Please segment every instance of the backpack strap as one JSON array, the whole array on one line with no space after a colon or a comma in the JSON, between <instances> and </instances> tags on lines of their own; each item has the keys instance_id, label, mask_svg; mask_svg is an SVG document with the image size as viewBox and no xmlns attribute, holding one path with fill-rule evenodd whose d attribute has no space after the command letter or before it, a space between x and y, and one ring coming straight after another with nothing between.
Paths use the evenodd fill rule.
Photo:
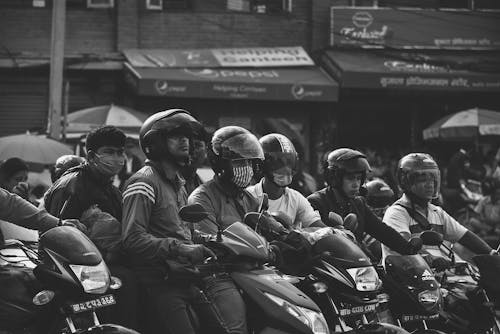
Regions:
<instances>
[{"instance_id":1,"label":"backpack strap","mask_svg":"<svg viewBox=\"0 0 500 334\"><path fill-rule=\"evenodd\" d=\"M406 210L410 216L412 218L418 223L423 230L431 230L431 225L427 218L419 212L414 209L400 203L394 203L397 205L402 207L406 209Z\"/></svg>"}]
</instances>

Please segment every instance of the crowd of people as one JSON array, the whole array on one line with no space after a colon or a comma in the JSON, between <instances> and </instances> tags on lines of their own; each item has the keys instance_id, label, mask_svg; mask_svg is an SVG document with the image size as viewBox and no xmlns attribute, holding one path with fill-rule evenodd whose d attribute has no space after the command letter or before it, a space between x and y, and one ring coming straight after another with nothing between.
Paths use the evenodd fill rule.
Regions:
<instances>
[{"instance_id":1,"label":"crowd of people","mask_svg":"<svg viewBox=\"0 0 500 334\"><path fill-rule=\"evenodd\" d=\"M373 152L364 153L350 148L336 148L326 155L323 164L325 186L320 189L301 190L309 177L301 169L297 152L289 139L280 134L268 134L259 139L248 130L237 126L224 126L209 136L200 122L184 109L171 109L151 115L143 124L139 138L140 147L147 158L144 165L130 153L134 143L120 130L112 126L101 127L90 132L86 139L86 157L66 156L60 158L54 166L52 184L39 203L23 201L31 200L26 182L28 167L18 158L6 160L0 167L2 205L0 217L33 229L44 231L62 221L84 230L101 251L113 275L122 279L124 288L117 295L118 304L103 315L107 321L149 332L196 333L189 311L194 309L214 333L247 333L245 304L233 282L227 277L212 277L204 281L203 294L185 272L191 266L216 255L202 242L216 231L218 225L226 227L237 221L243 221L246 212L260 211L264 196L268 198L268 210L275 213L279 223L272 227L281 234L329 226L349 230L357 241L366 244L366 250L375 262L392 253L415 254L422 245L415 241L422 230L431 229L443 234L445 240L459 243L476 254L494 254L494 250L471 230L462 225L434 201L439 201L442 173L433 157L424 153L410 153L397 160L385 162ZM301 249L271 242L272 263L286 269L290 261L296 261ZM209 215L198 224L188 224L179 217L179 210L183 205L199 203ZM500 196L497 187L490 200L478 203L475 212L491 213ZM196 171L207 159L216 176L204 184ZM466 162L460 165L459 188L466 185ZM499 169L497 155L488 173L495 177ZM453 169L448 167L448 188ZM12 201L22 203L21 207L11 205ZM40 211L32 204L36 204L47 211ZM384 180L368 180L374 176ZM484 221L495 224L500 220Z\"/></svg>"}]
</instances>

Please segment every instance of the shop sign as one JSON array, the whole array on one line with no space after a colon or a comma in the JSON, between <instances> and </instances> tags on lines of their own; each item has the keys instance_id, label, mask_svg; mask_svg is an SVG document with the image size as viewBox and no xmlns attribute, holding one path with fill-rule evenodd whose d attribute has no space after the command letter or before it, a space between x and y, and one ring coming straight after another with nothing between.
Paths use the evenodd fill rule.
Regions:
<instances>
[{"instance_id":1,"label":"shop sign","mask_svg":"<svg viewBox=\"0 0 500 334\"><path fill-rule=\"evenodd\" d=\"M462 11L453 11L424 9L363 8L343 7L331 7L330 46L354 46L366 48L378 48L386 46L397 48L410 49L414 48L419 49L423 48L432 49L500 49L500 12Z\"/></svg>"},{"instance_id":2,"label":"shop sign","mask_svg":"<svg viewBox=\"0 0 500 334\"><path fill-rule=\"evenodd\" d=\"M402 72L406 73L410 72L421 73L442 73L450 71L443 67L429 64L425 63L419 63L409 62L396 60L384 61L384 66L391 71L396 72Z\"/></svg>"},{"instance_id":3,"label":"shop sign","mask_svg":"<svg viewBox=\"0 0 500 334\"><path fill-rule=\"evenodd\" d=\"M390 76L382 75L379 80L379 85L384 88L413 88L417 89L422 88L431 88L451 90L462 90L466 89L473 90L500 90L500 78L488 80L486 76L479 76L476 78L472 76L449 75L445 76L433 76L431 77L415 75L399 76Z\"/></svg>"},{"instance_id":4,"label":"shop sign","mask_svg":"<svg viewBox=\"0 0 500 334\"><path fill-rule=\"evenodd\" d=\"M273 67L306 66L313 66L314 62L302 47L299 46L295 47L272 47L240 48L210 49L188 49L184 50L164 49L133 49L123 50L128 61L133 67L166 68L199 68L222 67Z\"/></svg>"},{"instance_id":5,"label":"shop sign","mask_svg":"<svg viewBox=\"0 0 500 334\"><path fill-rule=\"evenodd\" d=\"M275 78L279 78L278 72L273 70L243 70L205 69L191 69L187 68L183 71L188 74L196 77L208 79L227 78L239 78L250 79Z\"/></svg>"}]
</instances>

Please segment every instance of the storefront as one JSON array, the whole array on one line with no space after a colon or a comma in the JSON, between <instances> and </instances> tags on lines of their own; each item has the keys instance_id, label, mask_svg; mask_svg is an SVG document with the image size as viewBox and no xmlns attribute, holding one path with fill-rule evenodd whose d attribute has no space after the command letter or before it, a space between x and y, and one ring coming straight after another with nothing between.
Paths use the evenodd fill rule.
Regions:
<instances>
[{"instance_id":1,"label":"storefront","mask_svg":"<svg viewBox=\"0 0 500 334\"><path fill-rule=\"evenodd\" d=\"M394 147L403 149L422 146L422 129L446 114L475 107L500 110L500 26L494 23L500 18L499 12L443 11L416 9L363 8L342 8L332 7L331 48L323 53L320 63L323 68L339 82L340 88L337 121L339 125L338 141L340 145Z\"/></svg>"},{"instance_id":2,"label":"storefront","mask_svg":"<svg viewBox=\"0 0 500 334\"><path fill-rule=\"evenodd\" d=\"M188 50L126 50L125 80L134 94L130 98L130 105L139 110L151 113L164 109L175 107L181 107L189 110L211 130L228 125L239 125L251 130L259 136L271 132L280 132L291 138L300 150L305 162L316 161L316 157L311 154L311 144L317 134L310 131L318 126L310 126L332 110L332 106L338 96L338 85L321 68L317 67L301 47L287 48L256 48L234 49Z\"/></svg>"}]
</instances>

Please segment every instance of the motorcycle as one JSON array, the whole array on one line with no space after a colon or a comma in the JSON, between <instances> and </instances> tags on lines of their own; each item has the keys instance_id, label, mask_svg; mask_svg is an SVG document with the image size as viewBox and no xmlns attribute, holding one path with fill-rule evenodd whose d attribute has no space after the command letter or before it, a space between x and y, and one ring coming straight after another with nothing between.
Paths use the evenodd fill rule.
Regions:
<instances>
[{"instance_id":1,"label":"motorcycle","mask_svg":"<svg viewBox=\"0 0 500 334\"><path fill-rule=\"evenodd\" d=\"M0 332L13 333L53 334L66 333L94 333L139 334L135 331L115 324L100 324L96 310L115 304L116 300L111 292L122 287L119 278L111 277L108 269L100 253L94 244L78 229L68 226L57 226L40 235L38 250L28 247L20 241L8 241L0 252L0 258L4 260L0 268Z\"/></svg>"},{"instance_id":2,"label":"motorcycle","mask_svg":"<svg viewBox=\"0 0 500 334\"><path fill-rule=\"evenodd\" d=\"M392 321L396 321L398 325L402 326L413 333L444 333L436 329L430 329L428 323L432 322L434 326L439 317L442 304L442 297L439 283L437 282L431 269L422 256L418 255L388 255L385 260L385 265L384 288L387 293L389 298L385 300L388 306L387 311L388 315Z\"/></svg>"},{"instance_id":3,"label":"motorcycle","mask_svg":"<svg viewBox=\"0 0 500 334\"><path fill-rule=\"evenodd\" d=\"M447 326L457 333L500 333L500 322L495 309L498 288L496 288L497 281L500 274L500 257L496 255L479 255L472 257L472 262L476 263L477 267L461 259L455 252L452 245L448 246L443 241L442 235L433 231L425 231L421 235L424 244L439 247L438 249L426 249L433 257L442 256L449 260L448 269L435 273L438 278L444 292L444 301L441 316Z\"/></svg>"},{"instance_id":4,"label":"motorcycle","mask_svg":"<svg viewBox=\"0 0 500 334\"><path fill-rule=\"evenodd\" d=\"M247 307L247 321L250 333L302 333L325 334L330 333L326 320L317 305L292 284L298 278L282 274L273 268L266 265L270 257L269 245L266 240L247 225L240 222L235 222L223 230L219 223L216 237L205 241L204 244L215 252L217 258L196 266L196 271L201 278L213 275L229 275L240 291ZM206 213L201 205L195 204L183 207L179 212L180 217L187 222L196 223L206 217ZM252 215L247 214L245 221L252 219Z\"/></svg>"}]
</instances>

